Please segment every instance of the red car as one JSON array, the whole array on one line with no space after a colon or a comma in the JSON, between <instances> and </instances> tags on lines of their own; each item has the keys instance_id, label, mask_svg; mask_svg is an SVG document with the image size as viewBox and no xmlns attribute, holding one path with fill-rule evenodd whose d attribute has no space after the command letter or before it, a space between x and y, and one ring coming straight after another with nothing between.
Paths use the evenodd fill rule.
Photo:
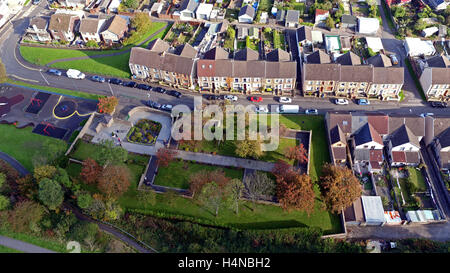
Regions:
<instances>
[{"instance_id":1,"label":"red car","mask_svg":"<svg viewBox=\"0 0 450 273\"><path fill-rule=\"evenodd\" d=\"M262 102L263 100L263 98L261 97L257 97L253 96L249 98L251 99L250 100L253 102Z\"/></svg>"}]
</instances>

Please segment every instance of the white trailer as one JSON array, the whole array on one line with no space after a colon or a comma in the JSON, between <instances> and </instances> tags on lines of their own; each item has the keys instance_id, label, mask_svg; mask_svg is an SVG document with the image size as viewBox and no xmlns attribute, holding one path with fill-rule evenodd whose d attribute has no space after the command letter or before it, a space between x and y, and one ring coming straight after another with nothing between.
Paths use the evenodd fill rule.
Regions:
<instances>
[{"instance_id":1,"label":"white trailer","mask_svg":"<svg viewBox=\"0 0 450 273\"><path fill-rule=\"evenodd\" d=\"M81 72L78 70L72 69L68 69L66 73L67 75L67 77L75 79L83 79L85 78L85 74Z\"/></svg>"}]
</instances>

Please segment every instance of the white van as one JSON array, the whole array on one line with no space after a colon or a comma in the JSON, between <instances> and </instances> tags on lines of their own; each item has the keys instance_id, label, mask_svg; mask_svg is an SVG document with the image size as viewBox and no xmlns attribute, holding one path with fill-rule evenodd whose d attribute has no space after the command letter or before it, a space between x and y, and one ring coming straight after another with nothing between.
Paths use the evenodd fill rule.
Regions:
<instances>
[{"instance_id":1,"label":"white van","mask_svg":"<svg viewBox=\"0 0 450 273\"><path fill-rule=\"evenodd\" d=\"M68 69L66 73L67 75L67 77L75 79L83 79L85 78L85 74L81 72L78 70L72 69Z\"/></svg>"},{"instance_id":2,"label":"white van","mask_svg":"<svg viewBox=\"0 0 450 273\"><path fill-rule=\"evenodd\" d=\"M283 113L299 113L300 109L299 105L282 105L277 108L278 112Z\"/></svg>"}]
</instances>

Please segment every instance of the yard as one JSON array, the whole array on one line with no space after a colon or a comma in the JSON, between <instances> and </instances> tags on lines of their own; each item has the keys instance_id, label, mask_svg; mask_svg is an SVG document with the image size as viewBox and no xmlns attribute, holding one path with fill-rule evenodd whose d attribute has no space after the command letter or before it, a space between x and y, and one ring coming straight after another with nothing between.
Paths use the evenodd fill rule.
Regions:
<instances>
[{"instance_id":1,"label":"yard","mask_svg":"<svg viewBox=\"0 0 450 273\"><path fill-rule=\"evenodd\" d=\"M199 172L204 171L223 170L227 177L234 179L235 178L242 180L243 176L243 169L227 168L223 168L218 166L201 164L186 161L176 160L169 163L169 166L165 167L158 167L158 173L155 179L154 184L164 186L185 189L189 189L189 179L191 175Z\"/></svg>"},{"instance_id":2,"label":"yard","mask_svg":"<svg viewBox=\"0 0 450 273\"><path fill-rule=\"evenodd\" d=\"M45 154L45 150L41 147L36 147L35 143L36 144L40 144L44 142L55 143L59 143L62 145L67 145L61 140L57 139L33 133L32 132L33 127L27 127L22 129L18 129L13 125L0 124L0 151L1 151L11 156L21 163L27 170L32 171L33 169L33 165L32 160L34 155L40 153Z\"/></svg>"}]
</instances>

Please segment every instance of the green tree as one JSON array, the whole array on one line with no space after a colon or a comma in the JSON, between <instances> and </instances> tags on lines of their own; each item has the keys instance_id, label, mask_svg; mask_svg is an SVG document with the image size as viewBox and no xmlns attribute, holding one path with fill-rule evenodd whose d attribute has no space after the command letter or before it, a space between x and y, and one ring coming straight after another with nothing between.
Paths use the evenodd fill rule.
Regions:
<instances>
[{"instance_id":1,"label":"green tree","mask_svg":"<svg viewBox=\"0 0 450 273\"><path fill-rule=\"evenodd\" d=\"M4 173L0 173L0 190L5 183L6 181L6 175Z\"/></svg>"},{"instance_id":2,"label":"green tree","mask_svg":"<svg viewBox=\"0 0 450 273\"><path fill-rule=\"evenodd\" d=\"M223 203L223 192L220 188L218 184L214 182L212 182L203 186L203 187L199 196L198 197L198 201L199 199L200 203L214 211L216 217L218 216L219 210L219 209Z\"/></svg>"},{"instance_id":3,"label":"green tree","mask_svg":"<svg viewBox=\"0 0 450 273\"><path fill-rule=\"evenodd\" d=\"M122 163L127 160L128 156L128 151L123 148L119 146L115 146L114 142L110 140L104 140L99 144L101 144L97 157L97 161L99 164L105 168L110 164L114 165Z\"/></svg>"},{"instance_id":4,"label":"green tree","mask_svg":"<svg viewBox=\"0 0 450 273\"><path fill-rule=\"evenodd\" d=\"M135 9L139 7L139 1L137 0L124 0L123 2L124 6L126 6L128 8Z\"/></svg>"},{"instance_id":5,"label":"green tree","mask_svg":"<svg viewBox=\"0 0 450 273\"><path fill-rule=\"evenodd\" d=\"M53 178L57 170L56 167L49 165L41 165L43 166L36 167L34 170L33 176L35 180L39 183L42 179L47 178L51 179L52 178Z\"/></svg>"},{"instance_id":6,"label":"green tree","mask_svg":"<svg viewBox=\"0 0 450 273\"><path fill-rule=\"evenodd\" d=\"M88 243L91 247L99 230L99 229L98 225L94 223L83 221L79 221L81 222L78 222L74 225L73 226L70 231L70 238L79 242L81 242ZM91 249L92 251L92 246Z\"/></svg>"},{"instance_id":7,"label":"green tree","mask_svg":"<svg viewBox=\"0 0 450 273\"><path fill-rule=\"evenodd\" d=\"M224 189L225 195L226 200L225 201L228 206L229 207L234 210L236 214L239 214L239 208L240 200L243 195L243 192L245 188L243 183L241 180L237 179L233 179L226 184Z\"/></svg>"},{"instance_id":8,"label":"green tree","mask_svg":"<svg viewBox=\"0 0 450 273\"><path fill-rule=\"evenodd\" d=\"M327 17L327 18L325 22L326 26L329 30L334 29L335 25L335 22L331 16Z\"/></svg>"},{"instance_id":9,"label":"green tree","mask_svg":"<svg viewBox=\"0 0 450 273\"><path fill-rule=\"evenodd\" d=\"M235 152L239 157L248 157L257 158L261 157L264 153L261 149L262 142L260 137L258 136L259 137L255 140L250 140L248 139L240 141L237 142Z\"/></svg>"},{"instance_id":10,"label":"green tree","mask_svg":"<svg viewBox=\"0 0 450 273\"><path fill-rule=\"evenodd\" d=\"M135 16L130 20L131 22L131 27L135 29L136 29L136 31L140 32L143 30L148 29L151 25L152 22L150 17L149 17L148 13L140 12L139 12L135 14Z\"/></svg>"},{"instance_id":11,"label":"green tree","mask_svg":"<svg viewBox=\"0 0 450 273\"><path fill-rule=\"evenodd\" d=\"M406 14L406 9L402 6L393 6L392 8L393 12L393 16L396 18L401 18L405 16Z\"/></svg>"},{"instance_id":12,"label":"green tree","mask_svg":"<svg viewBox=\"0 0 450 273\"><path fill-rule=\"evenodd\" d=\"M38 225L44 215L44 207L37 203L32 201L23 201L16 204L14 210L10 213L9 222L11 227L13 231L17 232L32 233L37 233L41 231L39 225Z\"/></svg>"},{"instance_id":13,"label":"green tree","mask_svg":"<svg viewBox=\"0 0 450 273\"><path fill-rule=\"evenodd\" d=\"M9 198L5 197L7 196L0 195L0 211L4 210L8 208L10 204Z\"/></svg>"},{"instance_id":14,"label":"green tree","mask_svg":"<svg viewBox=\"0 0 450 273\"><path fill-rule=\"evenodd\" d=\"M72 187L72 183L66 170L62 168L57 168L57 170L53 178L53 180L54 180L63 186L70 189Z\"/></svg>"},{"instance_id":15,"label":"green tree","mask_svg":"<svg viewBox=\"0 0 450 273\"><path fill-rule=\"evenodd\" d=\"M92 205L93 200L92 196L88 193L82 193L84 194L80 194L77 198L77 203L80 208L85 209Z\"/></svg>"},{"instance_id":16,"label":"green tree","mask_svg":"<svg viewBox=\"0 0 450 273\"><path fill-rule=\"evenodd\" d=\"M99 47L98 43L94 40L88 40L86 43L86 47L95 48L99 48Z\"/></svg>"},{"instance_id":17,"label":"green tree","mask_svg":"<svg viewBox=\"0 0 450 273\"><path fill-rule=\"evenodd\" d=\"M38 195L43 204L47 206L49 209L54 210L59 207L62 203L64 198L64 193L60 184L55 181L51 180L47 178L45 178L40 181Z\"/></svg>"}]
</instances>

